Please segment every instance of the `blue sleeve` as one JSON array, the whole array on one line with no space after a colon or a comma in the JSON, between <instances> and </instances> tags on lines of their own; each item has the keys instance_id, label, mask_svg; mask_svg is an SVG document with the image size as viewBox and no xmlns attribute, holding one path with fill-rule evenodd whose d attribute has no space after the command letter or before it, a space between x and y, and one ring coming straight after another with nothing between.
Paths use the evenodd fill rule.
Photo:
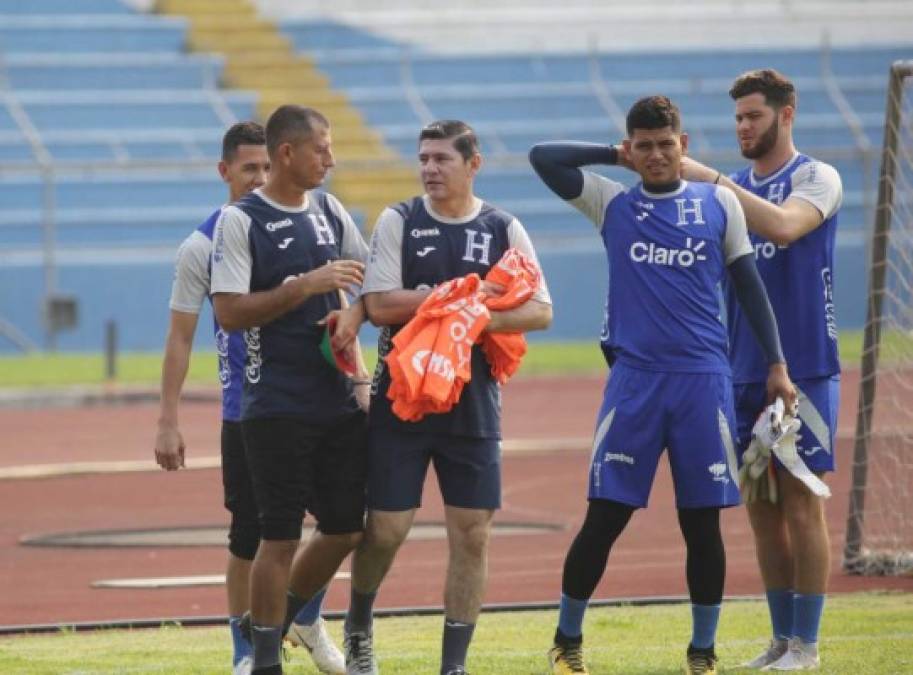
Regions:
<instances>
[{"instance_id":1,"label":"blue sleeve","mask_svg":"<svg viewBox=\"0 0 913 675\"><path fill-rule=\"evenodd\" d=\"M753 253L736 258L728 267L730 276L739 304L747 319L766 357L768 364L781 363L785 362L779 337L777 323L765 288L758 272Z\"/></svg>"},{"instance_id":2,"label":"blue sleeve","mask_svg":"<svg viewBox=\"0 0 913 675\"><path fill-rule=\"evenodd\" d=\"M593 164L613 165L617 163L618 155L617 149L613 146L579 142L547 142L534 145L529 153L529 160L534 169L546 185L562 199L569 200L579 197L583 190L583 175L579 167Z\"/></svg>"}]
</instances>

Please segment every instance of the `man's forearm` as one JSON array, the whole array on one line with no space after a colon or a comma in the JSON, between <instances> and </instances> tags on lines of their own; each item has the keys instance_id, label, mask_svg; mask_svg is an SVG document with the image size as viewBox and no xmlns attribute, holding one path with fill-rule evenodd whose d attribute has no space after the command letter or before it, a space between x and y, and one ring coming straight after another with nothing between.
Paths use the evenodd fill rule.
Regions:
<instances>
[{"instance_id":1,"label":"man's forearm","mask_svg":"<svg viewBox=\"0 0 913 675\"><path fill-rule=\"evenodd\" d=\"M417 309L432 291L428 289L419 290L407 289L395 290L376 293L366 293L363 297L368 318L374 326L400 325L406 323L413 318Z\"/></svg>"},{"instance_id":2,"label":"man's forearm","mask_svg":"<svg viewBox=\"0 0 913 675\"><path fill-rule=\"evenodd\" d=\"M535 145L530 151L529 160L534 169L546 185L561 198L566 200L575 199L581 195L583 188L583 174L578 167L597 164L612 165L617 164L618 154L617 147L579 142L547 142Z\"/></svg>"},{"instance_id":3,"label":"man's forearm","mask_svg":"<svg viewBox=\"0 0 913 675\"><path fill-rule=\"evenodd\" d=\"M747 254L730 264L729 271L739 303L766 357L768 364L781 363L785 362L775 316L753 258L753 254Z\"/></svg>"},{"instance_id":4,"label":"man's forearm","mask_svg":"<svg viewBox=\"0 0 913 675\"><path fill-rule=\"evenodd\" d=\"M296 279L269 290L250 293L216 293L213 297L213 305L217 320L224 329L229 331L265 325L300 305L309 295L300 280Z\"/></svg>"},{"instance_id":5,"label":"man's forearm","mask_svg":"<svg viewBox=\"0 0 913 675\"><path fill-rule=\"evenodd\" d=\"M788 217L781 207L750 192L726 177L721 177L719 183L728 187L734 192L745 214L746 222L751 231L778 245L787 245L794 240Z\"/></svg>"},{"instance_id":6,"label":"man's forearm","mask_svg":"<svg viewBox=\"0 0 913 675\"><path fill-rule=\"evenodd\" d=\"M544 330L550 326L552 319L552 306L547 303L540 302L536 300L529 300L519 307L509 310L491 312L491 321L486 328L486 332L526 332L536 330Z\"/></svg>"},{"instance_id":7,"label":"man's forearm","mask_svg":"<svg viewBox=\"0 0 913 675\"><path fill-rule=\"evenodd\" d=\"M177 426L178 416L178 406L182 389L188 372L192 343L181 340L169 333L166 344L162 367L159 425Z\"/></svg>"}]
</instances>

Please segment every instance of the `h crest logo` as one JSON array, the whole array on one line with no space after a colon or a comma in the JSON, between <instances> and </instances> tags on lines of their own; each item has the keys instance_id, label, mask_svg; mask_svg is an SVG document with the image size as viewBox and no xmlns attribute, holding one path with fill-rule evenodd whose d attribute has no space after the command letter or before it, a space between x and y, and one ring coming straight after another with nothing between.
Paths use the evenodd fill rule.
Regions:
<instances>
[{"instance_id":1,"label":"h crest logo","mask_svg":"<svg viewBox=\"0 0 913 675\"><path fill-rule=\"evenodd\" d=\"M462 260L469 262L478 262L484 265L490 265L489 256L490 242L492 238L492 234L487 232L480 233L472 229L465 229L467 239L465 255ZM478 260L475 259L475 251L479 251L481 254ZM476 240L477 234L481 234L481 241Z\"/></svg>"},{"instance_id":2,"label":"h crest logo","mask_svg":"<svg viewBox=\"0 0 913 675\"><path fill-rule=\"evenodd\" d=\"M776 204L780 204L784 201L785 183L783 182L777 182L769 185L768 192L766 197L768 201Z\"/></svg>"},{"instance_id":3,"label":"h crest logo","mask_svg":"<svg viewBox=\"0 0 913 675\"><path fill-rule=\"evenodd\" d=\"M336 245L335 236L333 230L324 214L316 214L309 213L308 216L312 225L318 245Z\"/></svg>"},{"instance_id":4,"label":"h crest logo","mask_svg":"<svg viewBox=\"0 0 913 675\"><path fill-rule=\"evenodd\" d=\"M698 198L694 198L686 199L683 198L675 200L678 211L678 217L677 226L685 226L691 224L705 224L702 215L702 199ZM693 216L693 220L689 220L688 215ZM691 203L690 207L686 205L688 201Z\"/></svg>"}]
</instances>

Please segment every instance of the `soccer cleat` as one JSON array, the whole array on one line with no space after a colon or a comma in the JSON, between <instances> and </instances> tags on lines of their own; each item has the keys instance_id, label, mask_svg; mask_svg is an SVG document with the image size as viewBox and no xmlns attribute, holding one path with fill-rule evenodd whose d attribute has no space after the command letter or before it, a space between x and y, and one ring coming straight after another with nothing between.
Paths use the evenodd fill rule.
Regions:
<instances>
[{"instance_id":1,"label":"soccer cleat","mask_svg":"<svg viewBox=\"0 0 913 675\"><path fill-rule=\"evenodd\" d=\"M582 643L562 643L556 642L548 653L549 662L551 667L551 671L553 675L566 675L581 674L588 675L589 672L584 663Z\"/></svg>"},{"instance_id":2,"label":"soccer cleat","mask_svg":"<svg viewBox=\"0 0 913 675\"><path fill-rule=\"evenodd\" d=\"M464 668L460 667L458 668L452 669L446 672L446 675L470 675Z\"/></svg>"},{"instance_id":3,"label":"soccer cleat","mask_svg":"<svg viewBox=\"0 0 913 675\"><path fill-rule=\"evenodd\" d=\"M687 653L686 672L689 675L716 675L717 671L716 667L718 660L713 647L703 649L689 646Z\"/></svg>"},{"instance_id":4,"label":"soccer cleat","mask_svg":"<svg viewBox=\"0 0 913 675\"><path fill-rule=\"evenodd\" d=\"M303 647L308 650L315 665L321 673L336 675L344 675L346 671L345 659L343 655L333 642L326 628L326 624L323 618L319 618L312 625L293 623L290 626L285 638L293 645Z\"/></svg>"},{"instance_id":5,"label":"soccer cleat","mask_svg":"<svg viewBox=\"0 0 913 675\"><path fill-rule=\"evenodd\" d=\"M752 660L742 664L742 667L752 669L761 669L773 663L783 656L788 651L788 640L773 638L770 642L765 651Z\"/></svg>"},{"instance_id":6,"label":"soccer cleat","mask_svg":"<svg viewBox=\"0 0 913 675\"><path fill-rule=\"evenodd\" d=\"M344 632L345 670L346 675L379 675L378 665L373 652L373 637L371 633L358 631L350 633Z\"/></svg>"},{"instance_id":7,"label":"soccer cleat","mask_svg":"<svg viewBox=\"0 0 913 675\"><path fill-rule=\"evenodd\" d=\"M241 658L232 668L232 675L251 675L253 666L253 657L249 655Z\"/></svg>"},{"instance_id":8,"label":"soccer cleat","mask_svg":"<svg viewBox=\"0 0 913 675\"><path fill-rule=\"evenodd\" d=\"M820 660L816 643L805 643L801 639L795 638L790 640L788 649L780 658L761 669L765 671L779 671L812 670L820 668Z\"/></svg>"}]
</instances>

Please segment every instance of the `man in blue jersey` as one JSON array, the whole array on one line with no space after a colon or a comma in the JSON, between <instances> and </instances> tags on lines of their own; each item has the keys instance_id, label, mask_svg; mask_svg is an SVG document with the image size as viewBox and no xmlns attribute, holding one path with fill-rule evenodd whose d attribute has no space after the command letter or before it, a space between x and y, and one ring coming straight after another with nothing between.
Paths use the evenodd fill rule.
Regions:
<instances>
[{"instance_id":1,"label":"man in blue jersey","mask_svg":"<svg viewBox=\"0 0 913 675\"><path fill-rule=\"evenodd\" d=\"M739 503L733 430L735 423L725 329L719 318L718 284L728 276L763 349L767 369L766 394L771 397L795 398L781 351L776 324L756 268L741 208L729 188L679 180L680 164L687 145L677 107L665 96L654 96L638 100L627 113L627 138L621 148L581 143L541 143L532 149L529 157L538 174L554 192L583 212L598 227L609 258L609 290L602 346L612 365L597 422L590 468L589 502L585 520L567 555L563 573L559 623L549 657L553 674L587 673L582 650L582 624L586 605L604 572L611 547L636 509L646 505L662 449L668 449L676 493L678 519L687 547L686 574L693 615L693 631L687 651L688 673L716 673L714 645L725 576L725 556L719 521L719 509ZM630 188L579 167L594 164L617 164L621 156L640 175L642 182Z\"/></svg>"},{"instance_id":2,"label":"man in blue jersey","mask_svg":"<svg viewBox=\"0 0 913 675\"><path fill-rule=\"evenodd\" d=\"M371 460L368 487L368 518L365 539L353 558L352 598L345 624L345 649L349 674L377 674L373 653L372 609L377 590L413 523L429 463L433 461L443 497L450 554L445 587L441 674L465 674L465 658L480 609L486 579L487 551L491 519L500 502L500 390L480 346L472 346L471 379L464 387L459 401L449 413L430 414L417 422L404 422L394 415L387 394L391 376L383 360L397 331L410 320L435 285L473 272L483 277L509 248L515 247L535 262L537 257L525 229L515 217L481 200L473 192L474 179L482 163L477 137L471 127L457 120L434 121L420 131L418 160L425 194L384 210L375 227L363 296L370 320L382 328L379 344L380 357L372 391L369 442ZM514 310L492 313L488 332L513 332L545 329L551 322L551 300L544 282L529 301Z\"/></svg>"},{"instance_id":3,"label":"man in blue jersey","mask_svg":"<svg viewBox=\"0 0 913 675\"><path fill-rule=\"evenodd\" d=\"M748 72L737 78L729 92L736 105L737 134L743 156L753 164L729 178L692 160L683 165L684 176L697 180L716 180L732 189L744 209L759 270L782 331L784 351L799 393L799 416L803 424L798 448L807 466L820 476L835 469L834 447L839 399L838 335L832 298L835 238L842 193L841 179L834 168L796 151L792 136L797 100L794 85L780 73L767 69ZM788 472L777 466L780 503L760 501L748 505L760 569L767 593L774 638L764 652L746 666L768 670L794 670L816 668L819 664L817 641L830 567L828 536L822 498L816 496ZM753 423L765 403L763 387L763 356L736 302L731 288L726 297L740 449L747 448Z\"/></svg>"},{"instance_id":4,"label":"man in blue jersey","mask_svg":"<svg viewBox=\"0 0 913 675\"><path fill-rule=\"evenodd\" d=\"M252 648L239 627L240 617L248 609L250 600L249 584L250 568L260 540L257 514L239 421L245 349L241 332L226 332L215 322L215 335L222 392L223 420L221 434L221 450L225 506L231 514L229 533L229 557L226 573L230 625L234 647L233 666L235 675L245 675L252 668ZM178 252L170 308L170 322L162 369L161 406L155 449L156 460L165 470L176 470L184 465L185 444L178 425L178 403L187 371L199 314L210 291L210 262L213 232L221 211L220 207L184 241ZM266 182L269 167L264 128L255 122L241 122L232 126L223 137L222 158L217 167L228 188L230 204ZM296 618L288 635L291 641L307 648L321 672L338 672L344 665L341 653L332 642L319 615L325 590L320 590ZM324 538L317 532L308 544L309 555L320 556Z\"/></svg>"}]
</instances>

